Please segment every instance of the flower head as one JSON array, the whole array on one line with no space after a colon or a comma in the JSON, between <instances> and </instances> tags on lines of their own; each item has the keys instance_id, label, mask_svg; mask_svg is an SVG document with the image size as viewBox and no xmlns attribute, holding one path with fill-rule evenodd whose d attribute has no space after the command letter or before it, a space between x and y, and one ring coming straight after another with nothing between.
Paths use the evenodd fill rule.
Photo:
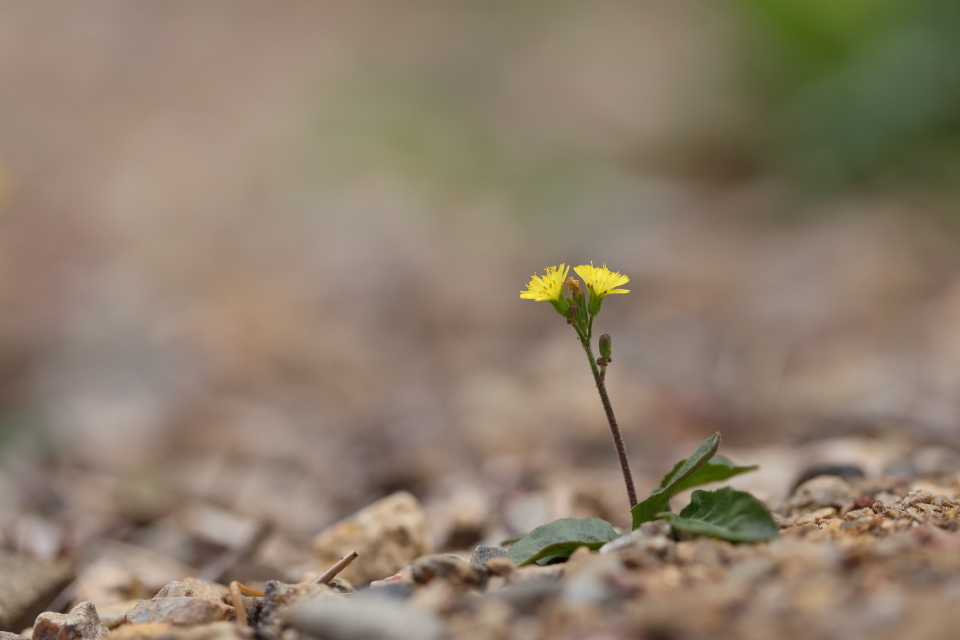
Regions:
<instances>
[{"instance_id":1,"label":"flower head","mask_svg":"<svg viewBox=\"0 0 960 640\"><path fill-rule=\"evenodd\" d=\"M564 316L569 306L569 300L562 296L564 283L570 268L561 262L560 266L546 267L546 275L540 276L534 274L527 286L527 290L520 293L521 299L531 299L537 301L548 301Z\"/></svg>"},{"instance_id":2,"label":"flower head","mask_svg":"<svg viewBox=\"0 0 960 640\"><path fill-rule=\"evenodd\" d=\"M607 294L629 293L629 290L616 288L630 281L628 277L617 272L610 271L605 264L599 268L592 265L578 265L574 270L583 280L590 294L589 311L590 315L595 315L599 312L602 300Z\"/></svg>"}]
</instances>

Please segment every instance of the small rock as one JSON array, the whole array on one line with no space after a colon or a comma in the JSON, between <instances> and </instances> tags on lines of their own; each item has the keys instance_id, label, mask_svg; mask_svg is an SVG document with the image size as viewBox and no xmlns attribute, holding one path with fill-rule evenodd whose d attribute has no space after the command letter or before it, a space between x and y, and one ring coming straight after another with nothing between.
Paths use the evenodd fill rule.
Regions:
<instances>
[{"instance_id":1,"label":"small rock","mask_svg":"<svg viewBox=\"0 0 960 640\"><path fill-rule=\"evenodd\" d=\"M509 550L496 546L490 546L480 545L475 548L469 564L478 571L486 569L487 562L491 559L505 556Z\"/></svg>"},{"instance_id":2,"label":"small rock","mask_svg":"<svg viewBox=\"0 0 960 640\"><path fill-rule=\"evenodd\" d=\"M888 507L898 503L903 499L899 496L890 492L883 491L878 493L874 495L875 501L879 502Z\"/></svg>"},{"instance_id":3,"label":"small rock","mask_svg":"<svg viewBox=\"0 0 960 640\"><path fill-rule=\"evenodd\" d=\"M505 578L509 577L518 571L518 567L511 561L504 557L499 558L493 558L487 561L486 568L491 575Z\"/></svg>"},{"instance_id":4,"label":"small rock","mask_svg":"<svg viewBox=\"0 0 960 640\"><path fill-rule=\"evenodd\" d=\"M835 476L850 481L864 478L865 474L862 468L858 466L850 464L828 464L813 465L805 469L798 477L794 485L794 493L802 485L812 479L822 476Z\"/></svg>"},{"instance_id":5,"label":"small rock","mask_svg":"<svg viewBox=\"0 0 960 640\"><path fill-rule=\"evenodd\" d=\"M835 517L837 514L837 510L833 507L825 507L811 512L801 514L794 519L794 523L798 525L803 525L813 523L817 523L824 519Z\"/></svg>"},{"instance_id":6,"label":"small rock","mask_svg":"<svg viewBox=\"0 0 960 640\"><path fill-rule=\"evenodd\" d=\"M26 640L25 636L23 636L9 632L4 631L0 631L0 640Z\"/></svg>"},{"instance_id":7,"label":"small rock","mask_svg":"<svg viewBox=\"0 0 960 640\"><path fill-rule=\"evenodd\" d=\"M65 614L50 612L41 613L36 619L32 636L34 640L96 640L110 633L102 623L92 602L81 602Z\"/></svg>"},{"instance_id":8,"label":"small rock","mask_svg":"<svg viewBox=\"0 0 960 640\"><path fill-rule=\"evenodd\" d=\"M355 585L364 584L393 574L410 564L418 557L432 552L433 544L425 515L419 503L412 494L402 491L391 495L369 506L324 530L314 538L313 545L322 566L331 566L351 550L356 550L360 556L342 572L343 577Z\"/></svg>"},{"instance_id":9,"label":"small rock","mask_svg":"<svg viewBox=\"0 0 960 640\"><path fill-rule=\"evenodd\" d=\"M182 597L200 597L199 593L185 583L177 581L172 581L166 585L156 594L155 598Z\"/></svg>"},{"instance_id":10,"label":"small rock","mask_svg":"<svg viewBox=\"0 0 960 640\"><path fill-rule=\"evenodd\" d=\"M207 624L214 622L234 620L236 616L234 608L214 599L205 597L162 597L151 600L144 600L125 615L127 624L136 624L164 622L180 626L187 626Z\"/></svg>"},{"instance_id":11,"label":"small rock","mask_svg":"<svg viewBox=\"0 0 960 640\"><path fill-rule=\"evenodd\" d=\"M193 627L187 627L177 626L165 623L149 623L133 625L125 625L110 634L109 640L248 640L253 636L249 629L242 629L232 622L219 622Z\"/></svg>"},{"instance_id":12,"label":"small rock","mask_svg":"<svg viewBox=\"0 0 960 640\"><path fill-rule=\"evenodd\" d=\"M108 604L97 608L103 625L111 630L127 622L125 618L126 613L135 607L141 601L137 600L130 600L121 602Z\"/></svg>"},{"instance_id":13,"label":"small rock","mask_svg":"<svg viewBox=\"0 0 960 640\"><path fill-rule=\"evenodd\" d=\"M73 576L71 568L65 563L55 563L39 561L28 557L0 552L0 629L22 629L28 626L53 598L69 583Z\"/></svg>"},{"instance_id":14,"label":"small rock","mask_svg":"<svg viewBox=\"0 0 960 640\"><path fill-rule=\"evenodd\" d=\"M264 602L257 626L257 634L264 638L271 639L279 637L284 627L288 613L298 604L306 600L322 598L341 598L340 592L328 585L311 583L289 584L278 581L267 581L264 592Z\"/></svg>"},{"instance_id":15,"label":"small rock","mask_svg":"<svg viewBox=\"0 0 960 640\"><path fill-rule=\"evenodd\" d=\"M200 596L209 597L226 602L229 597L229 589L225 585L195 577L188 577L182 580L183 584L190 588Z\"/></svg>"},{"instance_id":16,"label":"small rock","mask_svg":"<svg viewBox=\"0 0 960 640\"><path fill-rule=\"evenodd\" d=\"M386 577L381 580L376 580L370 583L370 588L383 588L392 585L408 584L412 579L412 568L409 567L391 576Z\"/></svg>"},{"instance_id":17,"label":"small rock","mask_svg":"<svg viewBox=\"0 0 960 640\"><path fill-rule=\"evenodd\" d=\"M164 637L172 637L176 632L174 625L167 623L142 623L144 624L123 625L110 633L109 640L152 640Z\"/></svg>"},{"instance_id":18,"label":"small rock","mask_svg":"<svg viewBox=\"0 0 960 640\"><path fill-rule=\"evenodd\" d=\"M851 504L859 496L851 488L849 484L840 477L831 475L820 475L805 482L798 487L788 502L788 507L792 513L804 512L827 507L832 507L840 509Z\"/></svg>"},{"instance_id":19,"label":"small rock","mask_svg":"<svg viewBox=\"0 0 960 640\"><path fill-rule=\"evenodd\" d=\"M430 582L437 577L443 578L454 584L461 584L473 586L479 586L483 581L483 576L468 562L456 556L448 554L435 554L423 556L415 561L412 568L412 578L416 583L424 585Z\"/></svg>"},{"instance_id":20,"label":"small rock","mask_svg":"<svg viewBox=\"0 0 960 640\"><path fill-rule=\"evenodd\" d=\"M289 624L302 632L327 640L438 640L444 636L444 627L439 618L406 605L395 599L369 595L336 601L311 601L303 603L294 609L288 619Z\"/></svg>"}]
</instances>

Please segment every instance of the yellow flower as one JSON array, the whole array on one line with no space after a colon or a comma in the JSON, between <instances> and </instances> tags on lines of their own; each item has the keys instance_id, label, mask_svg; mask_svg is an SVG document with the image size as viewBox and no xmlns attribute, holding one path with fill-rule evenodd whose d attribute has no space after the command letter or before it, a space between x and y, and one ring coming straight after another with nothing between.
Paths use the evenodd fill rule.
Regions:
<instances>
[{"instance_id":1,"label":"yellow flower","mask_svg":"<svg viewBox=\"0 0 960 640\"><path fill-rule=\"evenodd\" d=\"M570 303L568 299L562 296L564 284L570 267L561 263L560 266L546 267L546 275L540 276L534 274L527 286L527 290L520 293L521 299L531 299L537 301L549 301L561 315L565 315Z\"/></svg>"},{"instance_id":2,"label":"yellow flower","mask_svg":"<svg viewBox=\"0 0 960 640\"><path fill-rule=\"evenodd\" d=\"M530 299L538 301L546 301L559 300L561 297L564 283L570 267L563 264L558 265L560 266L546 268L546 275L542 277L534 274L527 286L527 290L520 293L520 297L524 299Z\"/></svg>"},{"instance_id":3,"label":"yellow flower","mask_svg":"<svg viewBox=\"0 0 960 640\"><path fill-rule=\"evenodd\" d=\"M617 272L610 271L605 264L600 268L591 265L578 265L574 270L583 279L590 294L588 309L590 315L595 315L599 312L602 299L609 294L629 293L629 290L616 288L630 281L628 277Z\"/></svg>"}]
</instances>

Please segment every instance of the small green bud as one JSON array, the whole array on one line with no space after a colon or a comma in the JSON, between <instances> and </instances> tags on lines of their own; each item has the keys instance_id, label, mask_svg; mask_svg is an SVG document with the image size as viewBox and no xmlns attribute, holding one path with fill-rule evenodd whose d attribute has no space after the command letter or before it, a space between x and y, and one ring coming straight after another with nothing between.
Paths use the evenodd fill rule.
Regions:
<instances>
[{"instance_id":1,"label":"small green bud","mask_svg":"<svg viewBox=\"0 0 960 640\"><path fill-rule=\"evenodd\" d=\"M611 362L611 350L612 342L610 334L602 334L599 338L599 349L602 360L603 359L607 362Z\"/></svg>"}]
</instances>

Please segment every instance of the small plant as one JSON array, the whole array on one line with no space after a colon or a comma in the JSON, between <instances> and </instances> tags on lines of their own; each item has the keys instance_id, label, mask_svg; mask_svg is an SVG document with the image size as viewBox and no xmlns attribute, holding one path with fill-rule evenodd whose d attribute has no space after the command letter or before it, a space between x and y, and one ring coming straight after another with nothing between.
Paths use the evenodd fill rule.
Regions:
<instances>
[{"instance_id":1,"label":"small plant","mask_svg":"<svg viewBox=\"0 0 960 640\"><path fill-rule=\"evenodd\" d=\"M714 491L694 490L689 505L678 514L671 513L669 500L680 491L755 470L757 466L741 467L716 454L720 443L720 433L708 437L690 457L677 463L650 496L638 502L624 443L605 385L606 371L611 362L612 340L607 333L598 337L599 357L595 358L592 347L594 322L607 295L630 293L620 287L630 281L627 276L609 270L606 266L580 265L573 270L583 279L585 290L578 280L568 276L571 267L561 264L547 269L544 276L534 275L520 298L549 302L575 331L587 358L607 418L618 456L632 513L632 528L637 530L643 523L658 519L666 519L675 530L694 535L708 535L735 542L753 542L770 539L777 535L778 527L766 507L749 494L727 487ZM515 542L506 557L520 566L534 562L544 564L565 559L579 546L597 549L619 535L607 521L592 517L582 519L564 518L539 527Z\"/></svg>"}]
</instances>

